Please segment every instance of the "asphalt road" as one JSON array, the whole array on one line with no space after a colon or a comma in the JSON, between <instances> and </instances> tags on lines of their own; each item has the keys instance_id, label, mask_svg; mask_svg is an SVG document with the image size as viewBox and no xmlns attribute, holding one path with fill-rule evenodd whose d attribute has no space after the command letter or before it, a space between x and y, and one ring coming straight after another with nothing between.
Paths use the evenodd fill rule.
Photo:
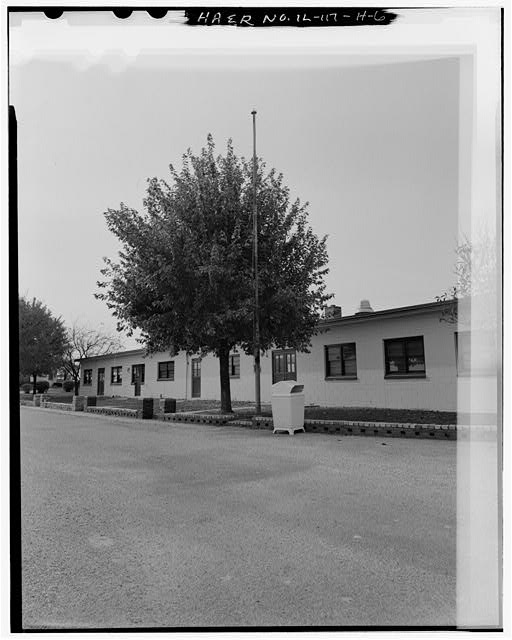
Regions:
<instances>
[{"instance_id":1,"label":"asphalt road","mask_svg":"<svg viewBox=\"0 0 512 640\"><path fill-rule=\"evenodd\" d=\"M304 434L280 435L234 427L183 425L65 413L21 407L23 628L83 628L356 625L455 625L456 442Z\"/></svg>"}]
</instances>

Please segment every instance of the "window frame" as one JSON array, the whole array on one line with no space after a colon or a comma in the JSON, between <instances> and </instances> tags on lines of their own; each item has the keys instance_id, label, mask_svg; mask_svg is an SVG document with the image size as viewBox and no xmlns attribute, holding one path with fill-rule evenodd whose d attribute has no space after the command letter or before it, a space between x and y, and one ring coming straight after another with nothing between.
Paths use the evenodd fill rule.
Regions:
<instances>
[{"instance_id":1,"label":"window frame","mask_svg":"<svg viewBox=\"0 0 512 640\"><path fill-rule=\"evenodd\" d=\"M412 336L385 339L383 340L384 352L384 379L399 379L426 378L426 363L424 337L423 335L418 335ZM404 346L403 357L405 361L406 371L392 372L389 371L389 365L388 348L391 343L400 343ZM408 342L421 340L423 360L423 371L408 371L409 364L408 359L409 357L407 347Z\"/></svg>"},{"instance_id":2,"label":"window frame","mask_svg":"<svg viewBox=\"0 0 512 640\"><path fill-rule=\"evenodd\" d=\"M240 379L240 354L234 353L229 355L229 379Z\"/></svg>"},{"instance_id":3,"label":"window frame","mask_svg":"<svg viewBox=\"0 0 512 640\"><path fill-rule=\"evenodd\" d=\"M121 385L122 383L122 367L121 365L111 366L111 370L110 383L112 385ZM117 373L118 380L114 380L114 371L118 372Z\"/></svg>"},{"instance_id":4,"label":"window frame","mask_svg":"<svg viewBox=\"0 0 512 640\"><path fill-rule=\"evenodd\" d=\"M84 369L83 374L83 386L92 386L93 373L93 369Z\"/></svg>"},{"instance_id":5,"label":"window frame","mask_svg":"<svg viewBox=\"0 0 512 640\"><path fill-rule=\"evenodd\" d=\"M356 342L347 342L345 343L339 343L324 345L324 372L325 380L358 380L357 369L357 355ZM328 350L333 348L339 348L342 374L329 375L329 369ZM354 347L355 363L356 372L348 374L344 373L345 367L345 361L343 357L343 347L352 346Z\"/></svg>"},{"instance_id":6,"label":"window frame","mask_svg":"<svg viewBox=\"0 0 512 640\"><path fill-rule=\"evenodd\" d=\"M175 381L175 363L174 359L169 361L162 361L157 363L157 381ZM166 365L167 376L161 376L161 365ZM172 371L169 376L169 365L172 365Z\"/></svg>"}]
</instances>

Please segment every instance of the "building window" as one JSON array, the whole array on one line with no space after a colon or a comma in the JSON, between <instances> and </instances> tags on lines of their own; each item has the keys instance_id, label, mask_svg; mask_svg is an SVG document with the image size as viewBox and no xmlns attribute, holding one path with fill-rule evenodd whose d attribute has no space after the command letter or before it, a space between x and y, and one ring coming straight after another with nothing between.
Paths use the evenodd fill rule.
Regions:
<instances>
[{"instance_id":1,"label":"building window","mask_svg":"<svg viewBox=\"0 0 512 640\"><path fill-rule=\"evenodd\" d=\"M115 366L111 368L111 384L122 384L122 366Z\"/></svg>"},{"instance_id":2,"label":"building window","mask_svg":"<svg viewBox=\"0 0 512 640\"><path fill-rule=\"evenodd\" d=\"M240 378L240 354L234 354L229 356L229 374L230 378Z\"/></svg>"},{"instance_id":3,"label":"building window","mask_svg":"<svg viewBox=\"0 0 512 640\"><path fill-rule=\"evenodd\" d=\"M325 348L325 372L326 378L346 378L353 379L357 377L356 352L356 347L355 343L346 343L337 345L327 345Z\"/></svg>"},{"instance_id":4,"label":"building window","mask_svg":"<svg viewBox=\"0 0 512 640\"><path fill-rule=\"evenodd\" d=\"M385 373L386 377L399 377L403 376L412 377L425 377L425 362L423 336L386 340L384 341L385 351Z\"/></svg>"},{"instance_id":5,"label":"building window","mask_svg":"<svg viewBox=\"0 0 512 640\"><path fill-rule=\"evenodd\" d=\"M174 377L175 365L174 361L168 361L164 362L158 362L158 380L169 380L174 381Z\"/></svg>"},{"instance_id":6,"label":"building window","mask_svg":"<svg viewBox=\"0 0 512 640\"><path fill-rule=\"evenodd\" d=\"M84 377L83 382L84 386L87 385L92 385L92 369L84 369Z\"/></svg>"},{"instance_id":7,"label":"building window","mask_svg":"<svg viewBox=\"0 0 512 640\"><path fill-rule=\"evenodd\" d=\"M132 376L131 381L133 385L137 382L144 385L145 369L145 364L139 364L137 365L132 365Z\"/></svg>"}]
</instances>

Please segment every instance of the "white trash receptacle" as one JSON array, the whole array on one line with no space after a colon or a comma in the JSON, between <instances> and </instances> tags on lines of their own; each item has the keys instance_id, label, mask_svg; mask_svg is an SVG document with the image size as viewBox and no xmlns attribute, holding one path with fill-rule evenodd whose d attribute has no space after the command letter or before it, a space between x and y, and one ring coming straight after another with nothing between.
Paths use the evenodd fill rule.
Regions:
<instances>
[{"instance_id":1,"label":"white trash receptacle","mask_svg":"<svg viewBox=\"0 0 512 640\"><path fill-rule=\"evenodd\" d=\"M303 385L293 381L280 381L272 386L272 400L273 434L282 431L287 431L291 436L296 431L300 430L305 431L304 426L304 400Z\"/></svg>"}]
</instances>

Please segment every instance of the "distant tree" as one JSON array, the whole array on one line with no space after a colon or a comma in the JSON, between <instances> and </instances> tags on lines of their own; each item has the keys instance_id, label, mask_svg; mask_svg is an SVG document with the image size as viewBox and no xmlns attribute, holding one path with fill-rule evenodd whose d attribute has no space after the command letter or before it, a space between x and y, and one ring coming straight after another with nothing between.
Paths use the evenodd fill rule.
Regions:
<instances>
[{"instance_id":1,"label":"distant tree","mask_svg":"<svg viewBox=\"0 0 512 640\"><path fill-rule=\"evenodd\" d=\"M19 368L21 375L33 376L33 393L36 393L37 385L37 376L52 374L62 363L63 354L66 347L66 332L62 320L53 316L50 310L40 301L34 298L30 301L23 297L19 299Z\"/></svg>"},{"instance_id":2,"label":"distant tree","mask_svg":"<svg viewBox=\"0 0 512 640\"><path fill-rule=\"evenodd\" d=\"M80 360L84 358L90 358L94 356L103 356L119 351L124 347L119 337L103 331L78 324L78 322L74 322L72 326L67 332L67 342L62 367L66 375L69 376L74 383L74 391L76 396L78 395L80 386Z\"/></svg>"},{"instance_id":3,"label":"distant tree","mask_svg":"<svg viewBox=\"0 0 512 640\"><path fill-rule=\"evenodd\" d=\"M80 381L80 360L84 358L96 356L103 356L121 350L123 346L119 337L97 329L93 329L75 322L67 332L67 343L64 355L62 368L74 383L74 393L78 396Z\"/></svg>"},{"instance_id":4,"label":"distant tree","mask_svg":"<svg viewBox=\"0 0 512 640\"><path fill-rule=\"evenodd\" d=\"M106 279L98 284L102 291L96 295L112 309L120 330L141 329L141 340L149 351L166 350L216 354L219 360L222 411L231 411L229 353L237 346L249 354L253 353L254 280L253 275L252 162L236 156L229 140L226 155L216 157L213 139L209 134L206 146L197 157L189 150L183 155L183 166L180 172L170 166L172 185L156 178L150 179L144 204L146 212L141 214L121 203L119 210L109 209L105 214L108 228L123 243L117 264L105 258L106 266L101 272ZM326 237L319 239L308 224L307 203L302 205L298 199L290 203L289 189L283 184L283 176L273 169L267 172L264 163L257 161L257 194L259 259L261 351L284 346L307 350L326 301L324 277L327 273Z\"/></svg>"},{"instance_id":5,"label":"distant tree","mask_svg":"<svg viewBox=\"0 0 512 640\"><path fill-rule=\"evenodd\" d=\"M455 250L456 256L454 271L456 278L456 283L451 289L436 297L437 302L448 302L442 313L441 320L453 324L457 323L459 319L459 305L461 300L477 296L482 296L496 293L497 275L497 248L495 235L484 228L479 231L474 241L464 237Z\"/></svg>"}]
</instances>

